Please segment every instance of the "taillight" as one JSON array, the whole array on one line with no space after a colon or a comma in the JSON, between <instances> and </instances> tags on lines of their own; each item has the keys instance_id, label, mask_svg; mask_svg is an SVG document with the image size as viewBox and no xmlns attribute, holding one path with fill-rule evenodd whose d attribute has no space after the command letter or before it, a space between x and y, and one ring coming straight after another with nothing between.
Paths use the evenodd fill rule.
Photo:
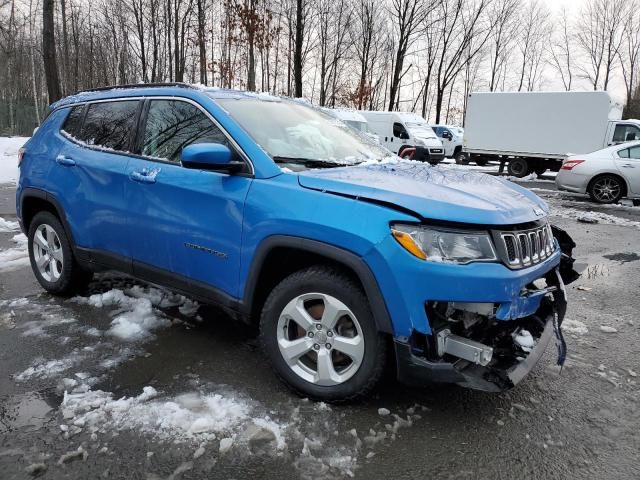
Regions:
<instances>
[{"instance_id":1,"label":"taillight","mask_svg":"<svg viewBox=\"0 0 640 480\"><path fill-rule=\"evenodd\" d=\"M575 167L585 162L585 160L566 160L563 164L561 168L561 170L571 170Z\"/></svg>"},{"instance_id":2,"label":"taillight","mask_svg":"<svg viewBox=\"0 0 640 480\"><path fill-rule=\"evenodd\" d=\"M18 166L20 166L24 157L25 153L25 149L23 147L18 150Z\"/></svg>"}]
</instances>

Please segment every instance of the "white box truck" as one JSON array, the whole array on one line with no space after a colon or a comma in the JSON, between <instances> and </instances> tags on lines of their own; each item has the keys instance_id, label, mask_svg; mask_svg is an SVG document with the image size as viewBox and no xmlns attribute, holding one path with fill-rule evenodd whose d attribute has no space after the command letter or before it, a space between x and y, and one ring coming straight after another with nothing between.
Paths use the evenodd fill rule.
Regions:
<instances>
[{"instance_id":1,"label":"white box truck","mask_svg":"<svg viewBox=\"0 0 640 480\"><path fill-rule=\"evenodd\" d=\"M438 164L444 157L444 148L442 143L428 123L421 117L413 113L397 112L363 111L359 111L367 120L371 132L377 135L381 144L402 158L404 149L415 149L413 160L426 161L432 164Z\"/></svg>"},{"instance_id":2,"label":"white box truck","mask_svg":"<svg viewBox=\"0 0 640 480\"><path fill-rule=\"evenodd\" d=\"M589 153L617 143L640 139L640 121L611 119L612 103L607 92L492 92L470 94L465 118L463 150L471 161L484 165L490 160L506 161L509 174L518 177L523 177L532 172L540 174L548 169L558 171L567 155Z\"/></svg>"}]
</instances>

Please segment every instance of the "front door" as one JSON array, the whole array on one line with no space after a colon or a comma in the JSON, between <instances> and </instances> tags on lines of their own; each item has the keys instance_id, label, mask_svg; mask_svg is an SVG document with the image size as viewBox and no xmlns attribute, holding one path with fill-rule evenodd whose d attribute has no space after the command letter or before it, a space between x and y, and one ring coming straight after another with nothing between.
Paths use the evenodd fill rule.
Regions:
<instances>
[{"instance_id":1,"label":"front door","mask_svg":"<svg viewBox=\"0 0 640 480\"><path fill-rule=\"evenodd\" d=\"M128 179L127 198L131 211L130 239L135 272L147 277L155 271L160 277L170 275L179 282L188 279L203 283L229 295L237 296L239 266L244 202L252 180L250 176L184 168L180 162L182 148L194 143L223 143L233 150L227 138L200 107L190 102L173 99L147 100L144 126L140 133L138 147L140 157L131 159L127 168Z\"/></svg>"}]
</instances>

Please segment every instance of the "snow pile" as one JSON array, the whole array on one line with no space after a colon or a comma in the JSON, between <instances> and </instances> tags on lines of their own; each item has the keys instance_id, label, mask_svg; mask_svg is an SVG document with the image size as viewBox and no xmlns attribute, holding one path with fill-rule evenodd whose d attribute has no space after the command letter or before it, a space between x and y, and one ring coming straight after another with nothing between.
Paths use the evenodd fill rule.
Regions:
<instances>
[{"instance_id":1,"label":"snow pile","mask_svg":"<svg viewBox=\"0 0 640 480\"><path fill-rule=\"evenodd\" d=\"M101 294L95 294L88 297L75 297L71 299L77 303L90 305L99 308L107 306L114 306L119 307L120 311L112 321L111 327L106 333L123 340L132 341L142 340L151 336L151 331L169 326L172 322L161 313L157 311L155 307L166 308L172 306L178 306L188 313L193 313L197 308L195 302L178 295L170 294L159 289L151 287L135 286L125 291L114 289Z\"/></svg>"},{"instance_id":2,"label":"snow pile","mask_svg":"<svg viewBox=\"0 0 640 480\"><path fill-rule=\"evenodd\" d=\"M11 232L19 230L19 223L16 221L10 221L0 217L0 232L4 233L5 232Z\"/></svg>"},{"instance_id":3,"label":"snow pile","mask_svg":"<svg viewBox=\"0 0 640 480\"><path fill-rule=\"evenodd\" d=\"M30 139L23 137L0 137L0 184L17 182L16 181L19 175L18 162L18 150Z\"/></svg>"},{"instance_id":4,"label":"snow pile","mask_svg":"<svg viewBox=\"0 0 640 480\"><path fill-rule=\"evenodd\" d=\"M87 429L92 433L105 433L113 431L134 429L157 439L175 442L200 442L221 439L230 447L239 432L249 425L259 425L261 429L271 430L276 438L280 438L279 446L285 447L280 425L267 418L251 418L252 408L250 404L238 398L217 393L190 392L171 398L160 398L160 394L152 386L146 386L139 396L115 399L110 392L76 389L73 393L65 392L61 408L66 424L63 429L73 426Z\"/></svg>"},{"instance_id":5,"label":"snow pile","mask_svg":"<svg viewBox=\"0 0 640 480\"><path fill-rule=\"evenodd\" d=\"M21 269L29 265L30 263L29 257L27 251L27 237L23 234L20 234L13 236L12 241L18 245L16 246L0 252L0 272L9 272Z\"/></svg>"},{"instance_id":6,"label":"snow pile","mask_svg":"<svg viewBox=\"0 0 640 480\"><path fill-rule=\"evenodd\" d=\"M568 319L564 319L562 326L562 330L569 333L577 335L584 335L588 333L588 328L584 323L577 320Z\"/></svg>"},{"instance_id":7,"label":"snow pile","mask_svg":"<svg viewBox=\"0 0 640 480\"><path fill-rule=\"evenodd\" d=\"M530 173L530 174L523 177L508 176L502 177L508 180L514 182L518 182L522 183L529 182L535 182L539 180L538 177L539 176L535 173Z\"/></svg>"},{"instance_id":8,"label":"snow pile","mask_svg":"<svg viewBox=\"0 0 640 480\"><path fill-rule=\"evenodd\" d=\"M559 207L561 208L551 206L550 211L551 215L573 219L583 223L596 223L626 226L640 228L640 222L634 221L600 212L593 211L587 212L573 208Z\"/></svg>"},{"instance_id":9,"label":"snow pile","mask_svg":"<svg viewBox=\"0 0 640 480\"><path fill-rule=\"evenodd\" d=\"M527 352L531 352L536 344L535 340L529 331L522 328L517 334L514 334L514 341L523 351Z\"/></svg>"},{"instance_id":10,"label":"snow pile","mask_svg":"<svg viewBox=\"0 0 640 480\"><path fill-rule=\"evenodd\" d=\"M59 359L47 361L36 361L33 365L22 372L14 376L14 379L19 382L34 379L41 379L51 377L68 370L73 367L84 358L80 355L76 353L62 359Z\"/></svg>"}]
</instances>

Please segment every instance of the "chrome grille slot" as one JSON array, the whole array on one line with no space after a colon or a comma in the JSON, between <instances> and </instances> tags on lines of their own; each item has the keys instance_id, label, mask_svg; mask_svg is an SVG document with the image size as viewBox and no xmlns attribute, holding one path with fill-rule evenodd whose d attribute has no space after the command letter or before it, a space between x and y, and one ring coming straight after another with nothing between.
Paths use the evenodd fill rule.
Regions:
<instances>
[{"instance_id":1,"label":"chrome grille slot","mask_svg":"<svg viewBox=\"0 0 640 480\"><path fill-rule=\"evenodd\" d=\"M538 264L546 259L553 253L554 248L553 237L547 224L533 229L500 232L499 237L502 242L501 248L504 252L504 260L510 267L517 268L522 268Z\"/></svg>"}]
</instances>

